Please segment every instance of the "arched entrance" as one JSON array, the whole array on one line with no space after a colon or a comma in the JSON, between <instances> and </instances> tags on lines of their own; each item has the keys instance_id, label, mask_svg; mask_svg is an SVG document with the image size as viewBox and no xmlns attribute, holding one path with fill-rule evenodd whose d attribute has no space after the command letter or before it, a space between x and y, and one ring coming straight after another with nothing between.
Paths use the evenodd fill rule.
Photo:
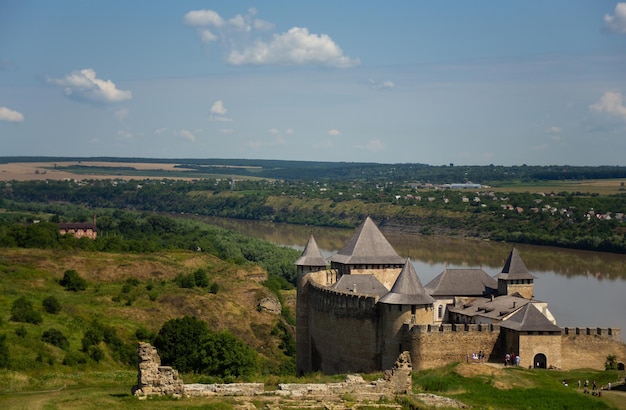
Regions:
<instances>
[{"instance_id":1,"label":"arched entrance","mask_svg":"<svg viewBox=\"0 0 626 410\"><path fill-rule=\"evenodd\" d=\"M541 353L534 355L533 364L534 368L541 368L545 369L547 366L547 359L545 355Z\"/></svg>"},{"instance_id":2,"label":"arched entrance","mask_svg":"<svg viewBox=\"0 0 626 410\"><path fill-rule=\"evenodd\" d=\"M618 370L623 371L625 370L625 366L624 363L618 363Z\"/></svg>"}]
</instances>

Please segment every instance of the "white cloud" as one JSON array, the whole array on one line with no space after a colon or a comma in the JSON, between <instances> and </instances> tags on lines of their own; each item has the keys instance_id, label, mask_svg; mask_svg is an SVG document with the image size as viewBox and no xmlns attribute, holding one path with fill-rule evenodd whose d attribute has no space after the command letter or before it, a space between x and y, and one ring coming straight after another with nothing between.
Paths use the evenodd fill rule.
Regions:
<instances>
[{"instance_id":1,"label":"white cloud","mask_svg":"<svg viewBox=\"0 0 626 410\"><path fill-rule=\"evenodd\" d=\"M394 89L395 85L392 81L388 80L386 80L380 83L376 83L373 79L370 79L370 86L372 89L379 90L389 90Z\"/></svg>"},{"instance_id":2,"label":"white cloud","mask_svg":"<svg viewBox=\"0 0 626 410\"><path fill-rule=\"evenodd\" d=\"M109 80L103 80L96 77L96 72L91 68L78 71L74 71L64 78L58 79L48 79L49 83L65 87L65 91L66 95L80 99L85 99L93 102L108 103L115 103L128 100L132 98L131 91L119 90L115 84Z\"/></svg>"},{"instance_id":3,"label":"white cloud","mask_svg":"<svg viewBox=\"0 0 626 410\"><path fill-rule=\"evenodd\" d=\"M608 29L616 33L626 34L626 3L622 2L617 4L615 8L614 16L607 14L604 17L604 21Z\"/></svg>"},{"instance_id":4,"label":"white cloud","mask_svg":"<svg viewBox=\"0 0 626 410\"><path fill-rule=\"evenodd\" d=\"M623 105L621 93L615 92L605 92L601 98L597 103L590 105L590 109L597 112L620 116L626 120L626 106Z\"/></svg>"},{"instance_id":5,"label":"white cloud","mask_svg":"<svg viewBox=\"0 0 626 410\"><path fill-rule=\"evenodd\" d=\"M214 102L209 111L209 117L211 121L227 122L231 122L233 120L224 116L228 112L221 100L218 100Z\"/></svg>"},{"instance_id":6,"label":"white cloud","mask_svg":"<svg viewBox=\"0 0 626 410\"><path fill-rule=\"evenodd\" d=\"M210 31L208 29L204 29L199 31L199 35L203 43L208 43L214 41L216 41L218 37Z\"/></svg>"},{"instance_id":7,"label":"white cloud","mask_svg":"<svg viewBox=\"0 0 626 410\"><path fill-rule=\"evenodd\" d=\"M341 135L341 132L339 130L335 129L332 129L328 131L328 135L331 136L337 136Z\"/></svg>"},{"instance_id":8,"label":"white cloud","mask_svg":"<svg viewBox=\"0 0 626 410\"><path fill-rule=\"evenodd\" d=\"M264 31L268 31L274 29L275 25L273 23L260 19L254 19L253 22L253 27L255 30Z\"/></svg>"},{"instance_id":9,"label":"white cloud","mask_svg":"<svg viewBox=\"0 0 626 410\"><path fill-rule=\"evenodd\" d=\"M293 27L288 32L274 35L271 42L265 42L258 40L250 47L241 51L232 51L227 58L228 63L235 65L270 65L274 64L283 65L322 65L342 68L353 67L361 62L357 59L353 59L344 55L340 47L327 35L310 34L306 28Z\"/></svg>"},{"instance_id":10,"label":"white cloud","mask_svg":"<svg viewBox=\"0 0 626 410\"><path fill-rule=\"evenodd\" d=\"M224 23L224 19L216 12L212 10L195 10L187 13L184 18L185 23L191 26L210 26L221 27Z\"/></svg>"},{"instance_id":11,"label":"white cloud","mask_svg":"<svg viewBox=\"0 0 626 410\"><path fill-rule=\"evenodd\" d=\"M218 130L223 134L233 134L235 132L234 129L230 128L225 128Z\"/></svg>"},{"instance_id":12,"label":"white cloud","mask_svg":"<svg viewBox=\"0 0 626 410\"><path fill-rule=\"evenodd\" d=\"M228 21L231 26L237 30L247 32L251 31L252 27L251 26L248 22L246 18L239 14L236 15L236 16L232 18Z\"/></svg>"},{"instance_id":13,"label":"white cloud","mask_svg":"<svg viewBox=\"0 0 626 410\"><path fill-rule=\"evenodd\" d=\"M154 131L154 135L161 135L167 131L167 128L163 127L164 128L159 128Z\"/></svg>"},{"instance_id":14,"label":"white cloud","mask_svg":"<svg viewBox=\"0 0 626 410\"><path fill-rule=\"evenodd\" d=\"M190 131L186 129L183 129L178 132L179 136L187 140L192 143L196 141L196 136Z\"/></svg>"},{"instance_id":15,"label":"white cloud","mask_svg":"<svg viewBox=\"0 0 626 410\"><path fill-rule=\"evenodd\" d=\"M288 136L294 135L294 130L291 128L287 128L285 132L286 135L290 135Z\"/></svg>"},{"instance_id":16,"label":"white cloud","mask_svg":"<svg viewBox=\"0 0 626 410\"><path fill-rule=\"evenodd\" d=\"M13 122L22 122L24 121L24 117L22 113L15 111L3 106L4 107L0 107L0 121Z\"/></svg>"},{"instance_id":17,"label":"white cloud","mask_svg":"<svg viewBox=\"0 0 626 410\"><path fill-rule=\"evenodd\" d=\"M267 132L272 135L280 135L280 132L275 128L270 128L272 129L268 129Z\"/></svg>"},{"instance_id":18,"label":"white cloud","mask_svg":"<svg viewBox=\"0 0 626 410\"><path fill-rule=\"evenodd\" d=\"M220 100L218 100L213 103L209 113L221 115L225 115L227 113L227 109L225 108L223 102Z\"/></svg>"}]
</instances>

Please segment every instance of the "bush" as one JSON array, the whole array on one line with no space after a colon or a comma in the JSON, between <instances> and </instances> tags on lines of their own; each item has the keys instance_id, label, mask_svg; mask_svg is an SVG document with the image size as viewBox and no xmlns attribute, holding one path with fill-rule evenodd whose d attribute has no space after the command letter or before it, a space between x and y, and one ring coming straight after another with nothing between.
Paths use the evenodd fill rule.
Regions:
<instances>
[{"instance_id":1,"label":"bush","mask_svg":"<svg viewBox=\"0 0 626 410\"><path fill-rule=\"evenodd\" d=\"M23 296L15 300L12 306L11 313L11 320L17 322L23 322L27 323L38 324L43 321L41 314L33 309L32 303Z\"/></svg>"},{"instance_id":2,"label":"bush","mask_svg":"<svg viewBox=\"0 0 626 410\"><path fill-rule=\"evenodd\" d=\"M207 274L205 270L203 269L199 269L192 275L194 275L195 286L200 287L205 288L209 286L209 282Z\"/></svg>"},{"instance_id":3,"label":"bush","mask_svg":"<svg viewBox=\"0 0 626 410\"><path fill-rule=\"evenodd\" d=\"M23 338L25 338L27 334L27 332L26 328L22 325L23 326L20 326L15 329L15 333L18 337Z\"/></svg>"},{"instance_id":4,"label":"bush","mask_svg":"<svg viewBox=\"0 0 626 410\"><path fill-rule=\"evenodd\" d=\"M55 314L59 313L61 309L61 305L59 301L53 296L47 296L42 302L43 307L46 312L50 314Z\"/></svg>"},{"instance_id":5,"label":"bush","mask_svg":"<svg viewBox=\"0 0 626 410\"><path fill-rule=\"evenodd\" d=\"M0 368L9 368L10 366L10 358L8 346L6 342L6 335L2 334L1 336L0 334Z\"/></svg>"},{"instance_id":6,"label":"bush","mask_svg":"<svg viewBox=\"0 0 626 410\"><path fill-rule=\"evenodd\" d=\"M85 355L79 352L68 352L65 357L62 363L63 365L70 366L75 366L79 364L86 364L87 360Z\"/></svg>"},{"instance_id":7,"label":"bush","mask_svg":"<svg viewBox=\"0 0 626 410\"><path fill-rule=\"evenodd\" d=\"M73 270L66 270L63 277L59 283L67 290L72 291L79 291L86 290L87 286L87 281L80 276L77 271Z\"/></svg>"},{"instance_id":8,"label":"bush","mask_svg":"<svg viewBox=\"0 0 626 410\"><path fill-rule=\"evenodd\" d=\"M64 336L62 332L54 328L50 328L50 329L44 332L41 339L45 342L51 344L60 348L64 350L69 350L69 340Z\"/></svg>"},{"instance_id":9,"label":"bush","mask_svg":"<svg viewBox=\"0 0 626 410\"><path fill-rule=\"evenodd\" d=\"M220 287L218 283L214 282L213 282L210 287L210 293L213 294L217 294L219 291Z\"/></svg>"},{"instance_id":10,"label":"bush","mask_svg":"<svg viewBox=\"0 0 626 410\"><path fill-rule=\"evenodd\" d=\"M96 362L100 362L104 357L105 356L103 351L100 347L96 346L89 346L88 350L88 354L90 358Z\"/></svg>"}]
</instances>

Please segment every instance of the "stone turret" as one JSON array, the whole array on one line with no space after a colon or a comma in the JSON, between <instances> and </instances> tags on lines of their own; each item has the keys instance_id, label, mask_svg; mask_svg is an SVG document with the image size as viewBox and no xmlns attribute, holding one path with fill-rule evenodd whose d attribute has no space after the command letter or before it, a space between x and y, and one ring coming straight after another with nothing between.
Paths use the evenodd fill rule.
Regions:
<instances>
[{"instance_id":1,"label":"stone turret","mask_svg":"<svg viewBox=\"0 0 626 410\"><path fill-rule=\"evenodd\" d=\"M501 295L513 295L517 293L521 296L527 299L532 299L534 292L534 278L528 271L516 248L513 248L509 255L501 273L500 273L495 277L498 281L498 293Z\"/></svg>"},{"instance_id":2,"label":"stone turret","mask_svg":"<svg viewBox=\"0 0 626 410\"><path fill-rule=\"evenodd\" d=\"M309 311L308 280L313 276L318 276L312 280L321 281L321 275L325 275L327 264L326 260L322 255L313 236L311 235L300 258L297 259L295 263L297 267L297 292L296 315L296 362L297 374L301 375L312 371L311 354L311 346L309 330Z\"/></svg>"},{"instance_id":3,"label":"stone turret","mask_svg":"<svg viewBox=\"0 0 626 410\"><path fill-rule=\"evenodd\" d=\"M378 301L382 315L383 342L382 355L382 368L390 368L400 353L408 349L405 345L405 325L426 324L432 324L434 299L426 293L411 261L408 257L391 290Z\"/></svg>"}]
</instances>

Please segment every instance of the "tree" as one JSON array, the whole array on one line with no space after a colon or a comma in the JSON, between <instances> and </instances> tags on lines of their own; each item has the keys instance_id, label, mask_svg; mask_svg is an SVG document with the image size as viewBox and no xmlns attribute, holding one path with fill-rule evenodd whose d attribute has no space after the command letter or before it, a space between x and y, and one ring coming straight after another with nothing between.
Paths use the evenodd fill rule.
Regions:
<instances>
[{"instance_id":1,"label":"tree","mask_svg":"<svg viewBox=\"0 0 626 410\"><path fill-rule=\"evenodd\" d=\"M36 324L42 323L43 319L40 313L33 309L32 303L23 296L15 300L12 306L11 311L11 320L17 322L22 322Z\"/></svg>"},{"instance_id":2,"label":"tree","mask_svg":"<svg viewBox=\"0 0 626 410\"><path fill-rule=\"evenodd\" d=\"M50 328L49 330L45 331L42 336L42 341L51 344L60 348L64 350L69 350L69 340L64 336L62 332L54 328Z\"/></svg>"},{"instance_id":3,"label":"tree","mask_svg":"<svg viewBox=\"0 0 626 410\"><path fill-rule=\"evenodd\" d=\"M59 283L64 286L66 290L73 291L81 291L87 289L87 284L86 280L81 277L80 276L77 271L73 270L66 270L63 277Z\"/></svg>"},{"instance_id":4,"label":"tree","mask_svg":"<svg viewBox=\"0 0 626 410\"><path fill-rule=\"evenodd\" d=\"M200 320L195 317L187 316L177 319L173 319L165 322L155 338L154 343L164 364L171 365L179 371L184 373L194 371L199 372L202 366L199 357L199 347L209 331L205 322Z\"/></svg>"},{"instance_id":5,"label":"tree","mask_svg":"<svg viewBox=\"0 0 626 410\"><path fill-rule=\"evenodd\" d=\"M50 314L55 314L59 313L61 309L61 305L57 298L53 296L47 296L42 302L43 307L46 312Z\"/></svg>"},{"instance_id":6,"label":"tree","mask_svg":"<svg viewBox=\"0 0 626 410\"><path fill-rule=\"evenodd\" d=\"M256 352L245 344L241 339L236 337L229 332L211 332L205 338L200 348L200 352L202 365L202 373L223 377L240 377L252 373L256 368Z\"/></svg>"},{"instance_id":7,"label":"tree","mask_svg":"<svg viewBox=\"0 0 626 410\"><path fill-rule=\"evenodd\" d=\"M6 336L7 335L4 334L0 335L0 368L9 368L10 364L10 356L8 346L6 342Z\"/></svg>"}]
</instances>

